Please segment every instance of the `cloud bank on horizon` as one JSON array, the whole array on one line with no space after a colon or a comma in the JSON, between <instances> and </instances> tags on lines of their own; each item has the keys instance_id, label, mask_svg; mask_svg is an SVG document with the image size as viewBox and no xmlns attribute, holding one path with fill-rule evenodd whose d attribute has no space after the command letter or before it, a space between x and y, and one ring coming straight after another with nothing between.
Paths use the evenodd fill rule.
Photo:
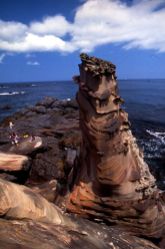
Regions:
<instances>
[{"instance_id":1,"label":"cloud bank on horizon","mask_svg":"<svg viewBox=\"0 0 165 249\"><path fill-rule=\"evenodd\" d=\"M42 21L33 21L28 24L21 23L14 20L12 21L6 21L0 20L0 50L4 52L21 52L26 53L48 51L57 51L63 53L70 53L78 50L84 52L91 52L98 46L106 44L120 44L125 49L137 48L144 49L153 49L159 52L165 52L165 5L164 0L134 0L131 5L128 5L119 0L87 0L75 10L74 22L67 21L66 17L61 15L49 16L45 17ZM0 58L0 64L5 56L3 53Z\"/></svg>"}]
</instances>

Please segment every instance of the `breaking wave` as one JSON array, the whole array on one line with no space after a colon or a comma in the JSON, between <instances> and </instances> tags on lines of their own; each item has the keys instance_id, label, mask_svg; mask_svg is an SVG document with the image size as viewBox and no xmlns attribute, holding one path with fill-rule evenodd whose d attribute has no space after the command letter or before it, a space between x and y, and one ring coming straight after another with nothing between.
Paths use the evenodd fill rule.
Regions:
<instances>
[{"instance_id":1,"label":"breaking wave","mask_svg":"<svg viewBox=\"0 0 165 249\"><path fill-rule=\"evenodd\" d=\"M25 94L25 91L17 92L19 91L15 91L11 92L6 92L0 93L0 96L5 96L16 95Z\"/></svg>"},{"instance_id":2,"label":"breaking wave","mask_svg":"<svg viewBox=\"0 0 165 249\"><path fill-rule=\"evenodd\" d=\"M151 158L149 159L156 158L162 158L163 155L165 155L165 131L159 132L161 131L155 131L147 129L146 132L148 135L148 136L144 138L139 140L139 144L142 149L143 149L144 155L147 158Z\"/></svg>"},{"instance_id":3,"label":"breaking wave","mask_svg":"<svg viewBox=\"0 0 165 249\"><path fill-rule=\"evenodd\" d=\"M165 132L155 132L150 130L146 130L147 133L156 138L159 140L160 140L161 143L165 145Z\"/></svg>"}]
</instances>

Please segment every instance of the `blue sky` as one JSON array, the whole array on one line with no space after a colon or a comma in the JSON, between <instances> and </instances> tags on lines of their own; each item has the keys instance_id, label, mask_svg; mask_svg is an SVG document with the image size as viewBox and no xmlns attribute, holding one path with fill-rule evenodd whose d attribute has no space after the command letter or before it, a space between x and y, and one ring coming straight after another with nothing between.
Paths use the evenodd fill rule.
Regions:
<instances>
[{"instance_id":1,"label":"blue sky","mask_svg":"<svg viewBox=\"0 0 165 249\"><path fill-rule=\"evenodd\" d=\"M9 82L57 80L70 80L74 74L78 74L78 69L77 65L80 61L79 56L80 52L86 52L90 54L113 62L117 67L117 74L119 79L136 78L165 78L165 0L86 0L88 1L79 0L1 0L0 5L0 82Z\"/></svg>"}]
</instances>

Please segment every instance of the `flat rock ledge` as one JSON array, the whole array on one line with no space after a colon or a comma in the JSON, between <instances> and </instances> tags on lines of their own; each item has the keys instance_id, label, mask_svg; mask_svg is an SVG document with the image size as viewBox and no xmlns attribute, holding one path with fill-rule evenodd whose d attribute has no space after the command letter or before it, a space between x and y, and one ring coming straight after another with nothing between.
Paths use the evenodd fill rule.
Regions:
<instances>
[{"instance_id":1,"label":"flat rock ledge","mask_svg":"<svg viewBox=\"0 0 165 249\"><path fill-rule=\"evenodd\" d=\"M28 160L27 156L15 154L4 153L0 152L0 170L7 171L16 171L23 170L25 165L26 164Z\"/></svg>"}]
</instances>

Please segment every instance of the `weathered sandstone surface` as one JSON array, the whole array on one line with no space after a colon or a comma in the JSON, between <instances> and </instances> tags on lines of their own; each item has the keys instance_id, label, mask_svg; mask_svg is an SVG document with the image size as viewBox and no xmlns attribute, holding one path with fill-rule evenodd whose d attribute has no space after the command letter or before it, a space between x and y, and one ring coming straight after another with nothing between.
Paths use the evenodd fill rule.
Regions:
<instances>
[{"instance_id":1,"label":"weathered sandstone surface","mask_svg":"<svg viewBox=\"0 0 165 249\"><path fill-rule=\"evenodd\" d=\"M165 193L158 189L155 182L155 179L151 173L147 164L144 160L142 151L138 147L136 140L131 131L127 113L120 108L123 101L119 95L115 71L115 66L111 63L97 58L82 54L81 59L82 63L79 66L80 72L80 76L75 77L75 81L79 84L79 90L77 94L77 99L79 106L80 128L82 132L82 141L80 154L73 170L73 178L70 184L71 192L66 202L66 206L68 211L78 214L83 217L104 219L104 221L118 225L130 230L136 234L146 236L153 238L164 238L165 234Z\"/></svg>"}]
</instances>

